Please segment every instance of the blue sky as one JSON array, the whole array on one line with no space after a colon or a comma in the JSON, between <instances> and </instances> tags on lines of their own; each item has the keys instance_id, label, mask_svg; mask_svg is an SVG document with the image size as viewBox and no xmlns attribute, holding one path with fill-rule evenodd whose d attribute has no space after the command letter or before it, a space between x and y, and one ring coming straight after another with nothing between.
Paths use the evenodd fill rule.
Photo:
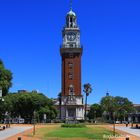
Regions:
<instances>
[{"instance_id":1,"label":"blue sky","mask_svg":"<svg viewBox=\"0 0 140 140\"><path fill-rule=\"evenodd\" d=\"M101 97L105 96L108 89L110 95L127 97L135 103L140 103L140 28L140 0L85 0L73 0L73 9L76 13L81 31L81 43L84 48L82 59L82 84L90 82L93 87L93 92L88 99L89 104L90 103L100 102ZM13 86L10 91L16 91L20 89L26 89L30 91L36 89L50 97L56 97L61 90L61 59L59 51L62 41L62 37L61 33L62 29L65 24L65 17L69 9L69 0L11 0L0 0L0 57L4 62L6 67L13 72Z\"/></svg>"}]
</instances>

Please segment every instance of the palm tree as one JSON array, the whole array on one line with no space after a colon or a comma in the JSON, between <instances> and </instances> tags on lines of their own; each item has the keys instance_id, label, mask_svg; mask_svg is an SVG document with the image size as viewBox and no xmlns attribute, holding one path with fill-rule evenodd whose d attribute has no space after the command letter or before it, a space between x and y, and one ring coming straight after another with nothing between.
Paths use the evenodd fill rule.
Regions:
<instances>
[{"instance_id":1,"label":"palm tree","mask_svg":"<svg viewBox=\"0 0 140 140\"><path fill-rule=\"evenodd\" d=\"M91 84L87 83L89 84L84 84L84 90L82 91L84 91L86 95L85 104L85 121L87 118L87 112L86 114L87 108L87 98L92 91L92 89Z\"/></svg>"}]
</instances>

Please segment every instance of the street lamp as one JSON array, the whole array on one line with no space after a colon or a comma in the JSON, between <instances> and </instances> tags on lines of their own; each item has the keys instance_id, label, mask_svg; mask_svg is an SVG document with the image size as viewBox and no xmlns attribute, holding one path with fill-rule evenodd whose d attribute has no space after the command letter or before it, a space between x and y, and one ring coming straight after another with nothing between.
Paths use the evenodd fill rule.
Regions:
<instances>
[{"instance_id":1,"label":"street lamp","mask_svg":"<svg viewBox=\"0 0 140 140\"><path fill-rule=\"evenodd\" d=\"M8 113L8 126L10 129L10 122L11 124L10 120L11 122L10 117L10 113Z\"/></svg>"},{"instance_id":2,"label":"street lamp","mask_svg":"<svg viewBox=\"0 0 140 140\"><path fill-rule=\"evenodd\" d=\"M96 109L94 112L94 117L95 123L96 125Z\"/></svg>"},{"instance_id":3,"label":"street lamp","mask_svg":"<svg viewBox=\"0 0 140 140\"><path fill-rule=\"evenodd\" d=\"M35 126L35 118L36 112L34 110L33 115L33 135L35 135L35 129L36 131Z\"/></svg>"},{"instance_id":4,"label":"street lamp","mask_svg":"<svg viewBox=\"0 0 140 140\"><path fill-rule=\"evenodd\" d=\"M113 134L115 137L115 130L116 132L115 127L115 117L116 113L114 111L113 116L114 120L113 127Z\"/></svg>"}]
</instances>

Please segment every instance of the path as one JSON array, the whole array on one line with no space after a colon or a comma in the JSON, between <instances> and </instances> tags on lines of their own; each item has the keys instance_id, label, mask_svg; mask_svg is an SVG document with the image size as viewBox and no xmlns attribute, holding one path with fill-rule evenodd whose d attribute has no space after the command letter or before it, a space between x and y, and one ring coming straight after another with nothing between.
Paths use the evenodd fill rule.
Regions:
<instances>
[{"instance_id":1,"label":"path","mask_svg":"<svg viewBox=\"0 0 140 140\"><path fill-rule=\"evenodd\" d=\"M29 130L33 127L31 126L11 126L11 128L8 128L3 131L0 131L0 140L4 140L9 137L10 137L19 133L21 133L27 130Z\"/></svg>"},{"instance_id":2,"label":"path","mask_svg":"<svg viewBox=\"0 0 140 140\"><path fill-rule=\"evenodd\" d=\"M116 129L123 131L130 134L134 135L138 137L140 137L140 129L135 129L130 127L120 126L116 126Z\"/></svg>"},{"instance_id":3,"label":"path","mask_svg":"<svg viewBox=\"0 0 140 140\"><path fill-rule=\"evenodd\" d=\"M140 130L136 131L136 129L132 129L129 127L126 128L126 125L122 124L118 124L120 125L116 124L116 131L119 135L120 133L120 137L113 139L111 140L125 140L127 139L123 136L130 136L130 140L140 140L140 136L137 136L137 133L139 135L140 134ZM100 126L108 129L112 131L113 131L113 126L111 125L103 125L105 126L102 125Z\"/></svg>"}]
</instances>

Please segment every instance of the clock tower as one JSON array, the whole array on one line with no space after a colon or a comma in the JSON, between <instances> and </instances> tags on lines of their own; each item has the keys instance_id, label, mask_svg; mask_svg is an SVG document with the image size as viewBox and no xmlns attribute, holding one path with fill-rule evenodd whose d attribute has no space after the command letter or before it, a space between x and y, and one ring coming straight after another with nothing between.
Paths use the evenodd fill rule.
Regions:
<instances>
[{"instance_id":1,"label":"clock tower","mask_svg":"<svg viewBox=\"0 0 140 140\"><path fill-rule=\"evenodd\" d=\"M75 13L71 10L67 13L66 20L66 24L62 31L62 36L63 40L62 45L60 49L60 51L62 59L62 87L61 96L60 115L62 120L83 120L84 118L84 113L83 96L81 93L81 58L83 49L82 48L80 42L80 30L77 24L77 18Z\"/></svg>"}]
</instances>

